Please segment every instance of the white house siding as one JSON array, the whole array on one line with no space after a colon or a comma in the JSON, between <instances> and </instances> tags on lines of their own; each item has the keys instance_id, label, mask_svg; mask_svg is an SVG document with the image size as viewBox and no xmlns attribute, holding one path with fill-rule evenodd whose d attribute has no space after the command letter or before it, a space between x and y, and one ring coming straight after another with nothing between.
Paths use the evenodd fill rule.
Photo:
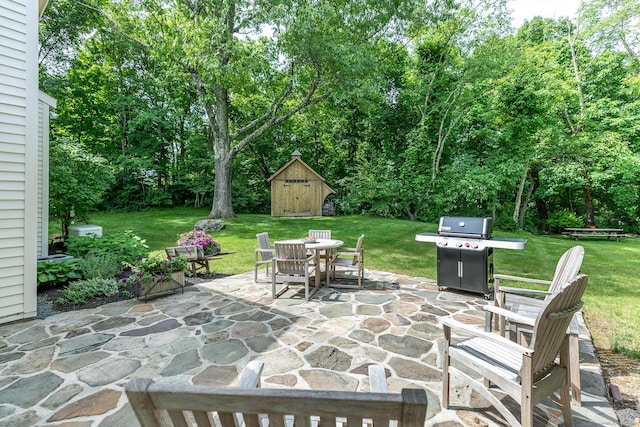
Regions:
<instances>
[{"instance_id":1,"label":"white house siding","mask_svg":"<svg viewBox=\"0 0 640 427\"><path fill-rule=\"evenodd\" d=\"M40 90L39 94L38 123L38 140L37 189L38 193L37 202L37 254L38 258L44 257L48 255L48 229L49 207L49 122L50 112L55 108L56 104L55 99Z\"/></svg>"},{"instance_id":2,"label":"white house siding","mask_svg":"<svg viewBox=\"0 0 640 427\"><path fill-rule=\"evenodd\" d=\"M37 201L38 112L38 78L37 59L38 3L32 0L1 0L0 5L0 323L34 317L36 313Z\"/></svg>"}]
</instances>

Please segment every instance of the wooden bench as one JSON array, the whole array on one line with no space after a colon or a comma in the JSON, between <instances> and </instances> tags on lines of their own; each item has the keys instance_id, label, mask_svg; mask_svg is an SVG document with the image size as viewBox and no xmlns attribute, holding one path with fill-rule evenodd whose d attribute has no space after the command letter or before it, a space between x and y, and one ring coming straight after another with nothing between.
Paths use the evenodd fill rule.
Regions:
<instances>
[{"instance_id":1,"label":"wooden bench","mask_svg":"<svg viewBox=\"0 0 640 427\"><path fill-rule=\"evenodd\" d=\"M165 249L165 251L168 257L183 256L191 263L192 271L193 275L196 276L198 268L205 268L207 273L210 274L209 261L222 259L224 255L234 254L236 252L223 252L213 255L205 255L203 249L199 246L195 245L193 246L187 246L169 247Z\"/></svg>"},{"instance_id":2,"label":"wooden bench","mask_svg":"<svg viewBox=\"0 0 640 427\"><path fill-rule=\"evenodd\" d=\"M224 387L171 383L156 383L146 378L132 378L125 386L126 395L136 416L142 427L177 426L193 425L192 420L199 426L245 427L334 427L339 426L360 427L364 425L374 427L424 427L427 409L427 397L424 389L403 389L401 393L387 393L384 369L380 366L371 382L371 393L342 391L260 388L260 374L263 368L263 362L251 361L243 371L237 387ZM382 389L375 390L376 384Z\"/></svg>"},{"instance_id":3,"label":"wooden bench","mask_svg":"<svg viewBox=\"0 0 640 427\"><path fill-rule=\"evenodd\" d=\"M577 240L581 237L605 237L608 239L615 238L617 242L621 237L625 237L624 229L608 228L565 228L563 233L575 238Z\"/></svg>"}]
</instances>

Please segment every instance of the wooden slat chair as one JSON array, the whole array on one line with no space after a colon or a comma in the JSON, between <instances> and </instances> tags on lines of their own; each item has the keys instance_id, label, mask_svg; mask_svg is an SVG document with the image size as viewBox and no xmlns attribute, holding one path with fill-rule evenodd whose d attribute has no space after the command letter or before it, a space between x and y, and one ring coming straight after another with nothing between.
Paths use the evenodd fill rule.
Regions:
<instances>
[{"instance_id":1,"label":"wooden slat chair","mask_svg":"<svg viewBox=\"0 0 640 427\"><path fill-rule=\"evenodd\" d=\"M125 385L125 392L142 427L186 426L215 427L293 427L344 426L359 427L365 425L375 427L423 427L426 419L427 401L426 392L421 389L403 389L401 393L374 392L370 393L337 391L256 388L259 384L259 373L262 369L262 362L251 361L251 375L242 375L239 387L221 387L169 384L155 384L151 379L133 378ZM254 376L258 372L257 381Z\"/></svg>"},{"instance_id":2,"label":"wooden slat chair","mask_svg":"<svg viewBox=\"0 0 640 427\"><path fill-rule=\"evenodd\" d=\"M283 243L275 242L276 257L272 259L272 297L275 299L288 289L291 282L299 282L304 283L305 291L305 299L308 301L318 288L317 286L310 292L310 279L316 268L312 263L314 255L308 255L304 243ZM276 286L281 283L284 285L278 290Z\"/></svg>"},{"instance_id":3,"label":"wooden slat chair","mask_svg":"<svg viewBox=\"0 0 640 427\"><path fill-rule=\"evenodd\" d=\"M330 276L335 277L336 267L353 270L355 270L357 275L357 289L362 289L362 282L364 279L364 248L361 246L365 235L363 234L358 238L356 248L341 248L338 252L334 253L329 263L329 268L332 270ZM350 285L340 284L333 284L327 283L327 286L339 288L354 288Z\"/></svg>"},{"instance_id":4,"label":"wooden slat chair","mask_svg":"<svg viewBox=\"0 0 640 427\"><path fill-rule=\"evenodd\" d=\"M256 234L258 242L258 247L255 251L255 260L254 265L255 269L254 276L254 281L257 282L258 280L258 268L262 265L266 265L265 271L265 275L268 276L269 274L270 266L275 255L275 247L271 245L269 236L270 235L266 232Z\"/></svg>"},{"instance_id":5,"label":"wooden slat chair","mask_svg":"<svg viewBox=\"0 0 640 427\"><path fill-rule=\"evenodd\" d=\"M165 249L165 251L168 257L181 256L185 257L190 262L193 275L196 276L198 268L205 268L207 273L210 274L209 261L221 259L223 258L221 256L211 255L205 255L201 247L195 245L191 246L187 246L169 247Z\"/></svg>"},{"instance_id":6,"label":"wooden slat chair","mask_svg":"<svg viewBox=\"0 0 640 427\"><path fill-rule=\"evenodd\" d=\"M318 239L322 239L327 240L331 239L331 230L308 230L308 237L312 237ZM327 254L331 252L330 248L329 250L320 250L319 257L322 260L326 261L331 257Z\"/></svg>"},{"instance_id":7,"label":"wooden slat chair","mask_svg":"<svg viewBox=\"0 0 640 427\"><path fill-rule=\"evenodd\" d=\"M498 274L494 275L494 309L487 307L486 329L490 331L492 326L506 337L508 331L514 341L520 342L523 332L531 333L531 326L547 297L560 289L571 279L579 273L584 256L584 248L578 245L571 248L562 255L557 264L552 281ZM581 388L579 354L579 325L575 316L570 323L568 331L570 342L570 355L571 389L573 402L577 405L581 405ZM549 288L543 290L502 286L502 280L544 285ZM516 321L523 317L528 318L523 322Z\"/></svg>"},{"instance_id":8,"label":"wooden slat chair","mask_svg":"<svg viewBox=\"0 0 640 427\"><path fill-rule=\"evenodd\" d=\"M308 237L313 237L317 239L331 239L331 230L309 230L308 235Z\"/></svg>"},{"instance_id":9,"label":"wooden slat chair","mask_svg":"<svg viewBox=\"0 0 640 427\"><path fill-rule=\"evenodd\" d=\"M571 402L569 391L569 375L568 366L569 340L566 331L573 316L582 306L581 298L587 285L587 275L580 275L571 280L567 286L547 298L534 323L530 345L524 346L495 333L487 332L454 320L447 320L443 322L445 340L443 362L443 407L448 409L451 381L450 374L462 377L464 382L479 391L502 414L508 425L529 427L533 426L533 407L549 396L561 409L565 426L572 427ZM520 422L490 390L485 384L494 384L521 404ZM485 379L484 383L457 369L453 365L475 370ZM461 340L453 340L452 329L472 337ZM554 394L559 390L559 398Z\"/></svg>"}]
</instances>

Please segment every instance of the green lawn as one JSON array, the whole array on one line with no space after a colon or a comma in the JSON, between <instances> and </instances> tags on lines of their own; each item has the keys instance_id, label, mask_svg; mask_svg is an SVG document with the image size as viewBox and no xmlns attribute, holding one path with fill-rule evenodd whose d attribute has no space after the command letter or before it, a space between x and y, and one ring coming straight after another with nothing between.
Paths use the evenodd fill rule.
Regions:
<instances>
[{"instance_id":1,"label":"green lawn","mask_svg":"<svg viewBox=\"0 0 640 427\"><path fill-rule=\"evenodd\" d=\"M343 240L346 246L354 246L359 235L365 233L366 268L436 279L436 249L434 244L414 241L415 233L436 231L438 225L424 223L367 216L351 216L296 218L274 218L264 215L240 215L236 218L227 220L225 229L214 234L215 239L221 243L223 251L238 252L211 264L217 273L241 273L253 270L254 250L257 246L256 233L268 231L272 240L304 237L309 229L331 229L333 237ZM599 239L585 239L578 242L586 248L582 272L589 275L589 284L584 299L584 314L597 346L612 347L640 359L640 280L637 275L640 270L640 239L626 238L619 242ZM104 232L131 230L145 239L153 251L162 252L165 246L174 246L180 233L192 229L194 222L207 216L209 209L173 208L135 212L116 212L95 214L89 222L103 227ZM505 233L496 230L493 237L514 237L525 238L529 241L524 251L497 249L494 253L495 272L545 279L551 279L558 259L564 251L577 242L564 236L536 236L525 233Z\"/></svg>"}]
</instances>

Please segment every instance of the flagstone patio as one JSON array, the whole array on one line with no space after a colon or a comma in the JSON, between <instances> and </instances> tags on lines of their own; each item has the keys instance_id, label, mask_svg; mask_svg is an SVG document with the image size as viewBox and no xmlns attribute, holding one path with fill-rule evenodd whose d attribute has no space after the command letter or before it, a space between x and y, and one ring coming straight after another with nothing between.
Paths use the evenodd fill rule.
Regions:
<instances>
[{"instance_id":1,"label":"flagstone patio","mask_svg":"<svg viewBox=\"0 0 640 427\"><path fill-rule=\"evenodd\" d=\"M404 387L420 387L427 391L429 402L427 426L492 426L506 424L486 400L463 384L457 383L452 398L453 409L443 410L440 406L442 319L450 317L481 327L484 323L483 305L488 303L481 295L438 290L432 280L367 270L363 291L321 288L308 303L294 287L276 301L272 301L269 283L253 283L253 272L227 277L187 288L183 294L175 294L142 303L134 300L115 303L92 309L63 313L46 318L0 326L0 425L15 426L49 425L82 426L134 426L138 424L123 392L124 385L131 377L150 377L159 382L181 382L194 384L231 385L248 361L257 359L265 362L262 387L282 387L368 391L367 366L373 362L387 369L389 390L395 392ZM575 426L618 426L617 418L606 397L605 387L587 329L583 327L580 346L583 406L573 408ZM556 426L561 413L549 402L535 407L536 426Z\"/></svg>"}]
</instances>

